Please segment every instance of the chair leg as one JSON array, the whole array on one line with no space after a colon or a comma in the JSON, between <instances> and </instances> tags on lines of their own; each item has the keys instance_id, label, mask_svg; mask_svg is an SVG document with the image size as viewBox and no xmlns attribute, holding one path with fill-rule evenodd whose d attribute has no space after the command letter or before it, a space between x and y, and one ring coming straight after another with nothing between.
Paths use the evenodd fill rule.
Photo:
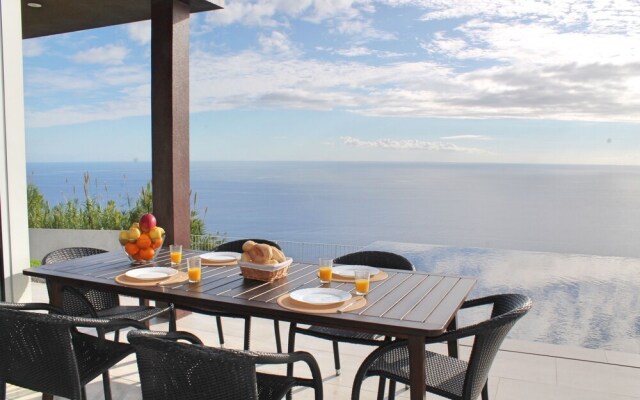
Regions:
<instances>
[{"instance_id":1,"label":"chair leg","mask_svg":"<svg viewBox=\"0 0 640 400\"><path fill-rule=\"evenodd\" d=\"M245 327L244 332L244 350L249 350L250 346L251 330L251 319L250 317L246 317L244 327Z\"/></svg>"},{"instance_id":2,"label":"chair leg","mask_svg":"<svg viewBox=\"0 0 640 400\"><path fill-rule=\"evenodd\" d=\"M83 400L87 400L86 388L84 385L81 390L81 395ZM111 395L109 392L109 400L111 399ZM105 395L105 400L106 398L106 393Z\"/></svg>"},{"instance_id":3,"label":"chair leg","mask_svg":"<svg viewBox=\"0 0 640 400\"><path fill-rule=\"evenodd\" d=\"M0 400L2 400L6 399L6 382L0 382Z\"/></svg>"},{"instance_id":4,"label":"chair leg","mask_svg":"<svg viewBox=\"0 0 640 400\"><path fill-rule=\"evenodd\" d=\"M333 348L334 362L335 366L336 376L339 376L341 372L340 358L339 355L339 346L338 341L333 341Z\"/></svg>"},{"instance_id":5,"label":"chair leg","mask_svg":"<svg viewBox=\"0 0 640 400\"><path fill-rule=\"evenodd\" d=\"M289 327L288 344L288 352L290 353L294 352L295 346L295 336L297 324L292 322ZM293 367L294 367L293 363L287 363L287 377L293 377ZM286 396L286 400L292 400L292 392L290 389Z\"/></svg>"},{"instance_id":6,"label":"chair leg","mask_svg":"<svg viewBox=\"0 0 640 400\"><path fill-rule=\"evenodd\" d=\"M177 318L176 311L175 307L172 306L169 312L169 332L173 332L177 331Z\"/></svg>"},{"instance_id":7,"label":"chair leg","mask_svg":"<svg viewBox=\"0 0 640 400\"><path fill-rule=\"evenodd\" d=\"M276 343L276 347L277 353L282 353L282 348L279 322L278 320L274 320L274 331Z\"/></svg>"},{"instance_id":8,"label":"chair leg","mask_svg":"<svg viewBox=\"0 0 640 400\"><path fill-rule=\"evenodd\" d=\"M220 347L223 348L224 346L224 337L222 325L222 321L220 316L216 316L216 321L218 333Z\"/></svg>"},{"instance_id":9,"label":"chair leg","mask_svg":"<svg viewBox=\"0 0 640 400\"><path fill-rule=\"evenodd\" d=\"M388 400L394 400L395 398L396 386L396 382L392 380L390 380L389 387L389 393Z\"/></svg>"},{"instance_id":10,"label":"chair leg","mask_svg":"<svg viewBox=\"0 0 640 400\"><path fill-rule=\"evenodd\" d=\"M481 393L482 400L487 400L489 399L488 392L488 381L487 381L484 386Z\"/></svg>"},{"instance_id":11,"label":"chair leg","mask_svg":"<svg viewBox=\"0 0 640 400\"><path fill-rule=\"evenodd\" d=\"M53 400L54 396L51 394L43 393L42 396L42 400Z\"/></svg>"},{"instance_id":12,"label":"chair leg","mask_svg":"<svg viewBox=\"0 0 640 400\"><path fill-rule=\"evenodd\" d=\"M119 329L114 331L114 342L119 342L119 335L120 331Z\"/></svg>"},{"instance_id":13,"label":"chair leg","mask_svg":"<svg viewBox=\"0 0 640 400\"><path fill-rule=\"evenodd\" d=\"M386 383L386 378L380 376L379 379L378 391L377 400L382 400L384 399L384 395Z\"/></svg>"},{"instance_id":14,"label":"chair leg","mask_svg":"<svg viewBox=\"0 0 640 400\"><path fill-rule=\"evenodd\" d=\"M111 397L110 380L109 371L105 371L102 375L103 379L103 388L104 392L105 400L111 400L112 396ZM85 399L86 397L86 392L84 395ZM84 386L83 388L83 392L85 390Z\"/></svg>"}]
</instances>

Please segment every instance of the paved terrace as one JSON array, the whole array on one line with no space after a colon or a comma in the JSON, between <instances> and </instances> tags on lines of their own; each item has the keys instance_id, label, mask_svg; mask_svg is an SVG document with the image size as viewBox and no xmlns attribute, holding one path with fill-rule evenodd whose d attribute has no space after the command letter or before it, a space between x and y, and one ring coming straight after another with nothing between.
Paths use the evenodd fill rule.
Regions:
<instances>
[{"instance_id":1,"label":"paved terrace","mask_svg":"<svg viewBox=\"0 0 640 400\"><path fill-rule=\"evenodd\" d=\"M640 399L640 354L588 349L514 340L506 340L492 368L489 383L489 392L491 400L597 400L627 400ZM335 377L331 343L299 334L296 339L298 345L297 350L311 351L323 370L325 399L350 399L352 381L359 365L372 348L367 346L340 344L342 364L342 374ZM113 399L140 399L141 395L136 363L133 354L111 370ZM208 345L218 346L214 317L195 314L188 314L178 320L178 328L196 334ZM261 351L275 351L272 321L253 318L251 349ZM242 348L243 321L226 318L223 323L227 347ZM39 399L42 395L9 385L7 392L8 399ZM87 386L88 399L104 400L101 378L97 378ZM377 379L371 378L366 381L361 396L363 400L376 398ZM45 286L41 284L34 284L34 301L47 301ZM294 392L294 399L313 399L312 391L307 389ZM402 385L398 385L397 399L409 399L409 393ZM167 330L167 322L158 322L152 325L152 329ZM461 347L461 357L468 356L469 346L464 343ZM286 342L288 324L283 322L280 328ZM306 373L303 367L298 367L297 373ZM285 373L284 368L278 367L277 373ZM427 399L437 399L437 396L427 395ZM444 353L447 349L432 347ZM128 303L133 299L123 299L123 303Z\"/></svg>"}]
</instances>

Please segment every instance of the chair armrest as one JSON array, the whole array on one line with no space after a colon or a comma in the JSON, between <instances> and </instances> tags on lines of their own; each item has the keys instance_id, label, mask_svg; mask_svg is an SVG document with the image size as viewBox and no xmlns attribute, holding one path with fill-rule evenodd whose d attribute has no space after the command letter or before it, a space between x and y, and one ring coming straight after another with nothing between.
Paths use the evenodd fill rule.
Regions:
<instances>
[{"instance_id":1,"label":"chair armrest","mask_svg":"<svg viewBox=\"0 0 640 400\"><path fill-rule=\"evenodd\" d=\"M322 399L322 378L319 366L315 358L310 353L303 351L297 351L290 353L271 353L251 352L252 354L257 355L256 364L291 364L297 362L303 362L307 364L311 373L312 377L311 379L299 379L300 382L305 382L305 385L315 388L316 399Z\"/></svg>"},{"instance_id":2,"label":"chair armrest","mask_svg":"<svg viewBox=\"0 0 640 400\"><path fill-rule=\"evenodd\" d=\"M145 330L130 331L127 337L156 337L162 339L170 340L174 341L183 340L187 341L193 344L203 345L203 342L196 336L188 332L182 331L174 331L170 332Z\"/></svg>"},{"instance_id":3,"label":"chair armrest","mask_svg":"<svg viewBox=\"0 0 640 400\"><path fill-rule=\"evenodd\" d=\"M54 314L64 314L61 308L55 306L48 303L0 303L0 308L10 309L14 310L37 311L41 310L48 311Z\"/></svg>"},{"instance_id":4,"label":"chair armrest","mask_svg":"<svg viewBox=\"0 0 640 400\"><path fill-rule=\"evenodd\" d=\"M146 329L144 323L131 319L122 318L120 319L110 319L91 318L71 316L67 316L61 315L66 319L72 323L75 327L84 327L108 329L120 329L128 327L131 327L139 329Z\"/></svg>"}]
</instances>

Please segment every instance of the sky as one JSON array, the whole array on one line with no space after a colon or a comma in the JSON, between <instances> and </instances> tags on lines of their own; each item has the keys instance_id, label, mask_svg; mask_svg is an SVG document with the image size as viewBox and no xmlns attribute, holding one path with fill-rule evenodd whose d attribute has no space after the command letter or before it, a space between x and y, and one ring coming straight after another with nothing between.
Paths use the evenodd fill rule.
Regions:
<instances>
[{"instance_id":1,"label":"sky","mask_svg":"<svg viewBox=\"0 0 640 400\"><path fill-rule=\"evenodd\" d=\"M191 15L190 24L190 152L192 161L259 160L615 164L640 166L640 1L502 0L225 0L224 9ZM28 162L79 161L149 161L151 156L150 87L150 25L148 21L23 41L27 158Z\"/></svg>"}]
</instances>

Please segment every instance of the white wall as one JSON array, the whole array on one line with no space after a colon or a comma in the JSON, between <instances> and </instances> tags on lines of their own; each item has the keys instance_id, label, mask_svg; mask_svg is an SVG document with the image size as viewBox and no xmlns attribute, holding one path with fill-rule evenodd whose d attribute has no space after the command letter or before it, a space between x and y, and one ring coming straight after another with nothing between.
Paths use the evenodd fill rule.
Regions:
<instances>
[{"instance_id":1,"label":"white wall","mask_svg":"<svg viewBox=\"0 0 640 400\"><path fill-rule=\"evenodd\" d=\"M120 250L121 246L118 241L119 230L86 230L64 229L29 229L30 253L31 260L41 260L45 255L54 250L69 247L91 247L106 250Z\"/></svg>"},{"instance_id":2,"label":"white wall","mask_svg":"<svg viewBox=\"0 0 640 400\"><path fill-rule=\"evenodd\" d=\"M0 1L0 153L0 211L4 270L5 296L7 301L25 302L31 300L31 292L28 279L22 275L22 270L29 267L29 243L26 186L27 188L24 117L24 105L21 16L20 0Z\"/></svg>"}]
</instances>

